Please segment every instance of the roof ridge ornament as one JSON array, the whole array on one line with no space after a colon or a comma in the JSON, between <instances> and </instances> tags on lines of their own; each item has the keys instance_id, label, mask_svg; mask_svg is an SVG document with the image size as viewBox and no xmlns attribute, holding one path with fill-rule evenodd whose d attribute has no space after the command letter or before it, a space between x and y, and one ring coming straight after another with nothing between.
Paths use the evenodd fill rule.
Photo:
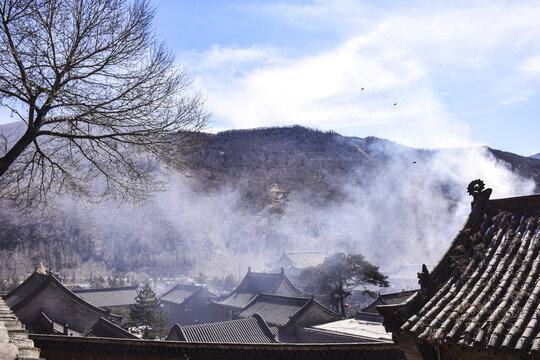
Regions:
<instances>
[{"instance_id":1,"label":"roof ridge ornament","mask_svg":"<svg viewBox=\"0 0 540 360\"><path fill-rule=\"evenodd\" d=\"M469 195L473 196L474 200L475 201L481 198L488 200L492 192L492 188L488 188L484 190L485 186L484 182L480 179L477 179L470 182L467 188L467 191Z\"/></svg>"},{"instance_id":2,"label":"roof ridge ornament","mask_svg":"<svg viewBox=\"0 0 540 360\"><path fill-rule=\"evenodd\" d=\"M481 179L477 179L470 182L467 188L468 194L472 196L473 200L471 204L471 208L474 208L474 205L478 202L482 202L489 199L493 190L490 188L485 189L485 184Z\"/></svg>"},{"instance_id":3,"label":"roof ridge ornament","mask_svg":"<svg viewBox=\"0 0 540 360\"><path fill-rule=\"evenodd\" d=\"M434 285L433 280L427 267L424 263L422 266L422 271L417 273L418 281L419 284L421 288L421 290L425 291L431 289L433 285Z\"/></svg>"}]
</instances>

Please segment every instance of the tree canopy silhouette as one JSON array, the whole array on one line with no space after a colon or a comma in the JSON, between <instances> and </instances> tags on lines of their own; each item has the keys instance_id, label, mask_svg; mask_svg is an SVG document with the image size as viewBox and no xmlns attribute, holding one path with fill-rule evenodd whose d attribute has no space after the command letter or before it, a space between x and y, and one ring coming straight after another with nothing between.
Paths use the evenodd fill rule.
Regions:
<instances>
[{"instance_id":1,"label":"tree canopy silhouette","mask_svg":"<svg viewBox=\"0 0 540 360\"><path fill-rule=\"evenodd\" d=\"M154 339L157 337L164 337L166 334L166 326L169 320L167 316L160 308L160 302L149 284L145 283L137 293L136 302L130 306L128 323L133 326L140 327L142 330L142 337L145 339Z\"/></svg>"},{"instance_id":2,"label":"tree canopy silhouette","mask_svg":"<svg viewBox=\"0 0 540 360\"><path fill-rule=\"evenodd\" d=\"M71 192L98 200L113 197L123 200L142 200L164 185L151 174L157 159L173 161L178 153L191 147L194 135L208 120L200 94L187 94L189 82L186 72L175 65L174 58L156 38L152 26L154 11L146 0L0 0L0 106L8 109L19 124L0 132L0 197L24 206L46 202L50 192Z\"/></svg>"},{"instance_id":3,"label":"tree canopy silhouette","mask_svg":"<svg viewBox=\"0 0 540 360\"><path fill-rule=\"evenodd\" d=\"M336 310L340 311L343 316L345 316L345 310L344 299L351 295L351 292L346 288L355 285L368 284L372 284L385 287L389 286L386 276L379 272L378 267L365 260L361 254L352 254L336 253L324 259L323 263L316 266L303 269L299 275L300 281L306 284L303 290L318 294L329 294L331 300L334 304Z\"/></svg>"}]
</instances>

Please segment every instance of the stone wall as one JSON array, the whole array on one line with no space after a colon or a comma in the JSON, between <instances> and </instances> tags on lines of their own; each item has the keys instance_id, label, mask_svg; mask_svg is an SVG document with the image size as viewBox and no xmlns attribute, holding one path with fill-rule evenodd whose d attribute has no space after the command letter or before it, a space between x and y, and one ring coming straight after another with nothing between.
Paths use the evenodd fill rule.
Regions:
<instances>
[{"instance_id":1,"label":"stone wall","mask_svg":"<svg viewBox=\"0 0 540 360\"><path fill-rule=\"evenodd\" d=\"M405 360L403 352L393 344L375 344L371 343L341 344L258 344L192 343L172 341L160 341L96 338L85 338L65 336L43 335L30 335L36 344L42 349L44 358L58 360L151 360L156 359L163 360L184 359L197 360L222 360L227 359L248 360L320 360L351 359L374 360Z\"/></svg>"},{"instance_id":2,"label":"stone wall","mask_svg":"<svg viewBox=\"0 0 540 360\"><path fill-rule=\"evenodd\" d=\"M28 338L28 334L24 327L17 318L16 316L5 303L3 299L0 298L0 359L7 360L40 359L40 349L34 347L34 342Z\"/></svg>"}]
</instances>

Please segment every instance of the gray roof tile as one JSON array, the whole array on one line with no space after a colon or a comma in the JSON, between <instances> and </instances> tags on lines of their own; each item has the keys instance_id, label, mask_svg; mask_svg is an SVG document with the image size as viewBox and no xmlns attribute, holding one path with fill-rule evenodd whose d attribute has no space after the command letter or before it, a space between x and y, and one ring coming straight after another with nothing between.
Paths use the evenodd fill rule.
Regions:
<instances>
[{"instance_id":1,"label":"gray roof tile","mask_svg":"<svg viewBox=\"0 0 540 360\"><path fill-rule=\"evenodd\" d=\"M215 301L218 304L234 308L240 310L250 303L258 294L263 293L280 295L294 297L305 297L309 299L310 295L303 292L294 286L283 272L279 273L259 273L248 271L248 272L242 281L233 292L223 299Z\"/></svg>"},{"instance_id":2,"label":"gray roof tile","mask_svg":"<svg viewBox=\"0 0 540 360\"><path fill-rule=\"evenodd\" d=\"M167 339L191 342L228 343L276 343L275 336L261 317L257 315L249 318L213 323L185 326L174 325Z\"/></svg>"},{"instance_id":3,"label":"gray roof tile","mask_svg":"<svg viewBox=\"0 0 540 360\"><path fill-rule=\"evenodd\" d=\"M124 306L134 304L136 303L135 299L137 295L137 286L133 286L131 287L103 288L95 289L73 290L71 291L75 294L86 301L100 307L117 306Z\"/></svg>"},{"instance_id":4,"label":"gray roof tile","mask_svg":"<svg viewBox=\"0 0 540 360\"><path fill-rule=\"evenodd\" d=\"M159 300L165 301L176 304L181 304L193 294L198 291L204 291L208 297L216 295L206 289L202 286L198 285L191 285L177 284L170 290L161 296Z\"/></svg>"},{"instance_id":5,"label":"gray roof tile","mask_svg":"<svg viewBox=\"0 0 540 360\"><path fill-rule=\"evenodd\" d=\"M307 311L311 312L309 317L312 324L317 324L341 320L341 315L325 307L312 298L299 298L275 295L267 294L260 294L238 314L238 317L245 318L258 314L269 324L282 327L290 325L292 323Z\"/></svg>"},{"instance_id":6,"label":"gray roof tile","mask_svg":"<svg viewBox=\"0 0 540 360\"><path fill-rule=\"evenodd\" d=\"M422 340L435 343L451 342L480 349L497 350L502 349L520 352L531 355L540 351L540 266L540 195L494 200L486 200L482 207L476 206L465 225L439 263L428 276L434 285L424 287L408 303L420 303L398 331L408 332ZM380 306L379 310L391 314L392 306Z\"/></svg>"},{"instance_id":7,"label":"gray roof tile","mask_svg":"<svg viewBox=\"0 0 540 360\"><path fill-rule=\"evenodd\" d=\"M258 314L267 322L272 325L281 326L286 326L290 318L296 314L307 304L311 301L309 298L299 298L279 296L264 294L260 294L237 315L241 318L246 318Z\"/></svg>"}]
</instances>

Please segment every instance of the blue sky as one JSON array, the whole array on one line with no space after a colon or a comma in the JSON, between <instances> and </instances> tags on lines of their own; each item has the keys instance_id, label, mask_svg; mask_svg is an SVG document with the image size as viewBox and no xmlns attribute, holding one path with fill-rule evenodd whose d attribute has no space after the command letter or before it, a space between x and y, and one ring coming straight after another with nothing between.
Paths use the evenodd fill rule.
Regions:
<instances>
[{"instance_id":1,"label":"blue sky","mask_svg":"<svg viewBox=\"0 0 540 360\"><path fill-rule=\"evenodd\" d=\"M485 145L527 156L540 152L538 137L540 128L540 3L512 1L382 1L316 0L295 1L195 0L151 0L157 7L155 22L157 35L175 53L178 64L186 68L192 79L192 90L201 92L206 98L206 107L213 114L209 131L298 124L357 137L376 136L387 138L409 146L429 148ZM0 114L0 123L9 122L9 118Z\"/></svg>"},{"instance_id":2,"label":"blue sky","mask_svg":"<svg viewBox=\"0 0 540 360\"><path fill-rule=\"evenodd\" d=\"M449 147L482 144L527 156L540 152L538 137L540 128L540 3L527 2L359 1L241 1L195 1L157 0L156 28L159 35L176 55L178 63L187 68L193 80L193 88L202 92L207 98L207 107L213 114L211 129L217 131L224 129L299 124L325 130L332 129L345 135L364 137L371 135L383 137L414 147Z\"/></svg>"}]
</instances>

